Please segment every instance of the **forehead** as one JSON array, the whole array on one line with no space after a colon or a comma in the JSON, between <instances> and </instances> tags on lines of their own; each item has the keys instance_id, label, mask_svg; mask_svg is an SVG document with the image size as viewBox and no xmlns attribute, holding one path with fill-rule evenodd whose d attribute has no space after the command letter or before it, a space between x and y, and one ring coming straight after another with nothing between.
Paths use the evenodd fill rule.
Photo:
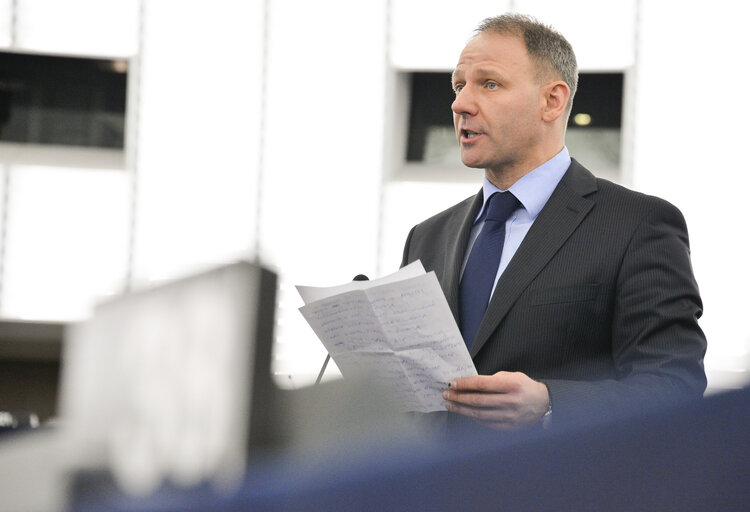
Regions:
<instances>
[{"instance_id":1,"label":"forehead","mask_svg":"<svg viewBox=\"0 0 750 512\"><path fill-rule=\"evenodd\" d=\"M531 72L531 62L522 37L510 34L482 33L471 39L462 51L454 72L454 77L479 69L488 70L494 69L506 73L522 73Z\"/></svg>"}]
</instances>

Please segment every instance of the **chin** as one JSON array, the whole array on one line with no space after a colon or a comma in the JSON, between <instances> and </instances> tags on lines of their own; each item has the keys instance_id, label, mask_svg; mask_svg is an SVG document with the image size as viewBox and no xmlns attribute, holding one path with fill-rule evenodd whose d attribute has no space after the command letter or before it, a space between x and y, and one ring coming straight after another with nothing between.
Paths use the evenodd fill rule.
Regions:
<instances>
[{"instance_id":1,"label":"chin","mask_svg":"<svg viewBox=\"0 0 750 512\"><path fill-rule=\"evenodd\" d=\"M483 163L478 161L474 161L462 158L461 160L464 166L469 167L467 168L483 169L486 167Z\"/></svg>"},{"instance_id":2,"label":"chin","mask_svg":"<svg viewBox=\"0 0 750 512\"><path fill-rule=\"evenodd\" d=\"M477 150L480 148L471 148L467 150L463 147L460 155L461 161L466 167L480 169L486 168L489 163L487 160L487 156L484 152Z\"/></svg>"}]
</instances>

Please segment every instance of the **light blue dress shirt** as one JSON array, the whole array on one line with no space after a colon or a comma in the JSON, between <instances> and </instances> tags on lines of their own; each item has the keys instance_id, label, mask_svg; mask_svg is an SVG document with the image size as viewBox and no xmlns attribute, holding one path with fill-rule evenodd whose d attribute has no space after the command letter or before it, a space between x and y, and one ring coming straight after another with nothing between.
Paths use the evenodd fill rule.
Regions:
<instances>
[{"instance_id":1,"label":"light blue dress shirt","mask_svg":"<svg viewBox=\"0 0 750 512\"><path fill-rule=\"evenodd\" d=\"M523 207L516 210L506 222L504 246L492 291L493 293L499 279L537 217L571 164L571 159L566 146L561 151L551 159L522 177L508 189L519 200ZM496 192L503 192L491 183L485 175L483 183L483 204L478 214L471 232L461 271L462 275L472 248L484 224L486 204L490 196Z\"/></svg>"}]
</instances>

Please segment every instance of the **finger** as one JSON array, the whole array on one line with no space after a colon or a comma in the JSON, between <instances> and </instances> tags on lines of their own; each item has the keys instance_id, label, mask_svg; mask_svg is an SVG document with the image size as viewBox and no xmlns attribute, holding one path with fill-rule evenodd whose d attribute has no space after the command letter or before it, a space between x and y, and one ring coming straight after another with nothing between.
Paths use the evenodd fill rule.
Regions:
<instances>
[{"instance_id":1,"label":"finger","mask_svg":"<svg viewBox=\"0 0 750 512\"><path fill-rule=\"evenodd\" d=\"M504 422L506 421L499 422L495 422L481 421L477 420L477 423L485 427L496 430L508 431L512 431L519 430L525 427L526 425L514 422Z\"/></svg>"},{"instance_id":2,"label":"finger","mask_svg":"<svg viewBox=\"0 0 750 512\"><path fill-rule=\"evenodd\" d=\"M442 395L445 400L466 405L473 407L484 408L510 408L517 407L518 403L518 397L513 394L495 393L464 391L445 390Z\"/></svg>"},{"instance_id":3,"label":"finger","mask_svg":"<svg viewBox=\"0 0 750 512\"><path fill-rule=\"evenodd\" d=\"M493 375L480 375L455 379L449 382L448 386L450 390L463 391L467 390L485 392L506 392L513 389L512 382L509 372L499 372Z\"/></svg>"},{"instance_id":4,"label":"finger","mask_svg":"<svg viewBox=\"0 0 750 512\"><path fill-rule=\"evenodd\" d=\"M515 417L513 413L507 410L503 409L482 408L470 406L455 402L445 402L446 409L450 412L463 415L473 419L481 423L505 423L514 421Z\"/></svg>"},{"instance_id":5,"label":"finger","mask_svg":"<svg viewBox=\"0 0 750 512\"><path fill-rule=\"evenodd\" d=\"M522 411L518 411L510 409L485 409L468 406L453 402L446 402L445 406L447 411L465 416L486 427L497 430L503 430L507 431L520 429L534 424L539 419L525 415Z\"/></svg>"}]
</instances>

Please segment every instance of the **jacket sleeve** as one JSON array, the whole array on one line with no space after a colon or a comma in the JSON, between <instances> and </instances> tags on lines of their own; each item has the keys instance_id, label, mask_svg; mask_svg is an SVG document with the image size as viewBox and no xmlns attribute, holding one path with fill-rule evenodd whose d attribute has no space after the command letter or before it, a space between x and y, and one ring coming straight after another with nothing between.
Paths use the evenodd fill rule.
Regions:
<instances>
[{"instance_id":1,"label":"jacket sleeve","mask_svg":"<svg viewBox=\"0 0 750 512\"><path fill-rule=\"evenodd\" d=\"M682 213L670 204L658 199L634 231L621 263L615 290L611 331L612 355L618 378L588 382L550 379L544 381L550 392L554 417L571 419L586 414L603 415L659 406L664 403L701 397L707 385L703 364L707 341L697 322L702 313L702 303L691 265L687 229Z\"/></svg>"}]
</instances>

